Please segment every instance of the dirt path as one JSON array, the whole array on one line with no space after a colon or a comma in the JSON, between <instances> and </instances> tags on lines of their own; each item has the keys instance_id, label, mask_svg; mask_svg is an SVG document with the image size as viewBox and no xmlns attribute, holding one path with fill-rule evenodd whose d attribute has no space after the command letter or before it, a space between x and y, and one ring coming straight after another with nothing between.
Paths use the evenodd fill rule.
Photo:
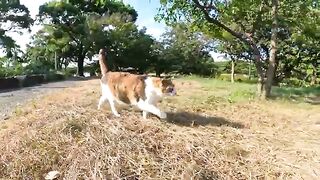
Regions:
<instances>
[{"instance_id":1,"label":"dirt path","mask_svg":"<svg viewBox=\"0 0 320 180\"><path fill-rule=\"evenodd\" d=\"M77 86L77 85L80 80L81 79L73 78L65 81L55 82L44 84L43 84L36 86L17 89L6 91L0 91L0 121L2 120L6 120L11 114L15 109L17 107L20 105L25 104L26 102L41 98L43 95L60 90L64 89L68 87L72 87Z\"/></svg>"}]
</instances>

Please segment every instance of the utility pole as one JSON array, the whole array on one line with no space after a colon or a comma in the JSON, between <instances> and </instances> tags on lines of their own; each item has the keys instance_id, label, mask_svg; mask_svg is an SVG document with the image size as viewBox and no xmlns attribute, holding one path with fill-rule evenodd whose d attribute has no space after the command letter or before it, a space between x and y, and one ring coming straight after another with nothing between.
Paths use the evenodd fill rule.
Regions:
<instances>
[{"instance_id":1,"label":"utility pole","mask_svg":"<svg viewBox=\"0 0 320 180\"><path fill-rule=\"evenodd\" d=\"M55 70L58 70L58 66L57 57L56 50L55 52Z\"/></svg>"},{"instance_id":2,"label":"utility pole","mask_svg":"<svg viewBox=\"0 0 320 180\"><path fill-rule=\"evenodd\" d=\"M251 60L249 60L249 68L248 75L248 79L251 80Z\"/></svg>"}]
</instances>

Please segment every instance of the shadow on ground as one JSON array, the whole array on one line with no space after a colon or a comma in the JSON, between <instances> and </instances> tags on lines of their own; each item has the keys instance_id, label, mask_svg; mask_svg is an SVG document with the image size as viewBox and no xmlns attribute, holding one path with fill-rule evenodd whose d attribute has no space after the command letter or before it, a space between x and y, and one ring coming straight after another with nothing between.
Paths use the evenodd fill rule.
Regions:
<instances>
[{"instance_id":1,"label":"shadow on ground","mask_svg":"<svg viewBox=\"0 0 320 180\"><path fill-rule=\"evenodd\" d=\"M167 119L168 122L176 124L182 126L205 126L209 125L214 126L227 126L235 128L240 128L238 129L244 128L244 125L240 123L234 122L232 122L224 118L220 117L213 117L200 115L195 113L187 112L177 112L175 113L167 113L168 116Z\"/></svg>"}]
</instances>

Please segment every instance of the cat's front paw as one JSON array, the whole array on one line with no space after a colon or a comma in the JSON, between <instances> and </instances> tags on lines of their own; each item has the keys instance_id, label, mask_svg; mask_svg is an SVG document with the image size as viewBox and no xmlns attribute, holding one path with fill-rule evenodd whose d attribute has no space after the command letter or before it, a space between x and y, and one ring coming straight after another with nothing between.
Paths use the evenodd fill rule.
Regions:
<instances>
[{"instance_id":1,"label":"cat's front paw","mask_svg":"<svg viewBox=\"0 0 320 180\"><path fill-rule=\"evenodd\" d=\"M114 116L119 118L120 117L122 116L118 113L113 113Z\"/></svg>"},{"instance_id":2,"label":"cat's front paw","mask_svg":"<svg viewBox=\"0 0 320 180\"><path fill-rule=\"evenodd\" d=\"M148 112L144 111L143 112L143 119L147 119L148 115Z\"/></svg>"},{"instance_id":3,"label":"cat's front paw","mask_svg":"<svg viewBox=\"0 0 320 180\"><path fill-rule=\"evenodd\" d=\"M166 119L167 118L167 114L165 112L161 112L159 117L161 118L159 119Z\"/></svg>"}]
</instances>

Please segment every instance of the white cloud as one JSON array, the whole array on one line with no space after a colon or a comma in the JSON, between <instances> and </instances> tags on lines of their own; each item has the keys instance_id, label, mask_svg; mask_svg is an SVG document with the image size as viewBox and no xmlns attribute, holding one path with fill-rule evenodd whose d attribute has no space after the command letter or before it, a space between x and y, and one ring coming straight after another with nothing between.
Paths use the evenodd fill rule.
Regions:
<instances>
[{"instance_id":1,"label":"white cloud","mask_svg":"<svg viewBox=\"0 0 320 180\"><path fill-rule=\"evenodd\" d=\"M231 60L227 57L226 58L226 54L218 53L212 51L209 53L214 60L216 62L227 61Z\"/></svg>"},{"instance_id":2,"label":"white cloud","mask_svg":"<svg viewBox=\"0 0 320 180\"><path fill-rule=\"evenodd\" d=\"M29 8L30 13L33 18L37 15L39 10L39 6L44 4L45 3L50 1L48 0L20 0L20 3L24 5Z\"/></svg>"},{"instance_id":3,"label":"white cloud","mask_svg":"<svg viewBox=\"0 0 320 180\"><path fill-rule=\"evenodd\" d=\"M146 33L150 35L151 35L157 39L159 39L162 34L163 34L163 30L162 29L149 27L148 29L147 27L147 32Z\"/></svg>"}]
</instances>

